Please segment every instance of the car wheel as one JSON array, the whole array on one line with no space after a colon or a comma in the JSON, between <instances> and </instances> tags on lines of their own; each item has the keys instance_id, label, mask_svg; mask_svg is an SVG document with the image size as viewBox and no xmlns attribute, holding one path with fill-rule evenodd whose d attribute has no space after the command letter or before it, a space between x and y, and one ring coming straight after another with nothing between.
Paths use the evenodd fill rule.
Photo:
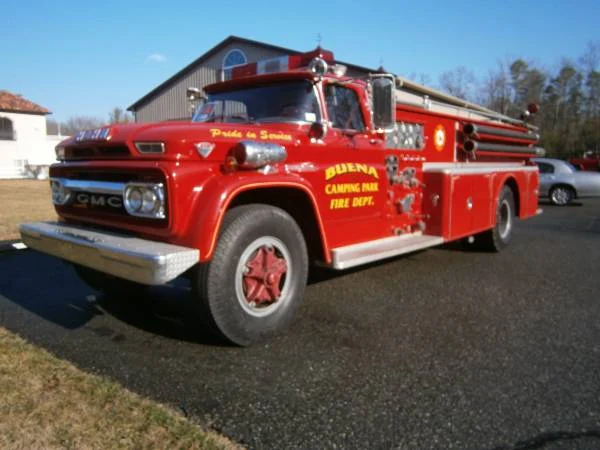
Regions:
<instances>
[{"instance_id":1,"label":"car wheel","mask_svg":"<svg viewBox=\"0 0 600 450\"><path fill-rule=\"evenodd\" d=\"M124 279L89 268L81 265L73 264L75 270L80 279L93 289L106 294L123 296L124 295L138 295L143 292L148 286L143 284Z\"/></svg>"},{"instance_id":2,"label":"car wheel","mask_svg":"<svg viewBox=\"0 0 600 450\"><path fill-rule=\"evenodd\" d=\"M199 298L200 312L209 328L228 341L241 346L246 346L269 337L283 329L289 322L302 301L307 278L308 260L306 245L301 231L294 219L281 209L266 205L255 204L236 207L226 214L212 261L199 265L194 286Z\"/></svg>"},{"instance_id":3,"label":"car wheel","mask_svg":"<svg viewBox=\"0 0 600 450\"><path fill-rule=\"evenodd\" d=\"M565 206L569 204L575 198L575 193L572 188L563 185L559 185L552 188L550 192L550 199L552 204L558 206Z\"/></svg>"},{"instance_id":4,"label":"car wheel","mask_svg":"<svg viewBox=\"0 0 600 450\"><path fill-rule=\"evenodd\" d=\"M501 191L496 205L495 224L493 228L475 236L475 245L481 250L497 252L501 250L507 246L511 239L515 222L515 204L513 191L510 187L505 185Z\"/></svg>"}]
</instances>

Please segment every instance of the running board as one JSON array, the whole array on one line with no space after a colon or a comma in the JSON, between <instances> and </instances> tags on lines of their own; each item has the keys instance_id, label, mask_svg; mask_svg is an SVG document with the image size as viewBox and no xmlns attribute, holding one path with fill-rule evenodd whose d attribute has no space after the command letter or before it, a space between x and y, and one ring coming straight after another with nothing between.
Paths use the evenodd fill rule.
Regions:
<instances>
[{"instance_id":1,"label":"running board","mask_svg":"<svg viewBox=\"0 0 600 450\"><path fill-rule=\"evenodd\" d=\"M445 241L439 236L416 234L407 235L395 236L357 244L336 248L332 250L332 268L340 270L412 252L441 244Z\"/></svg>"}]
</instances>

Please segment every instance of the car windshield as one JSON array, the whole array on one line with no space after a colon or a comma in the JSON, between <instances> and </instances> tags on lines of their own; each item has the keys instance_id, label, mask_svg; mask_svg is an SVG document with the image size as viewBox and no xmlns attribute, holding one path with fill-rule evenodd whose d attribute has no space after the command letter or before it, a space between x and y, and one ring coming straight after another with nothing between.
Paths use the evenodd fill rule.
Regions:
<instances>
[{"instance_id":1,"label":"car windshield","mask_svg":"<svg viewBox=\"0 0 600 450\"><path fill-rule=\"evenodd\" d=\"M308 80L296 80L266 85L247 87L230 91L210 94L205 102L198 106L192 118L192 122L315 122L321 120L320 110L312 83Z\"/></svg>"}]
</instances>

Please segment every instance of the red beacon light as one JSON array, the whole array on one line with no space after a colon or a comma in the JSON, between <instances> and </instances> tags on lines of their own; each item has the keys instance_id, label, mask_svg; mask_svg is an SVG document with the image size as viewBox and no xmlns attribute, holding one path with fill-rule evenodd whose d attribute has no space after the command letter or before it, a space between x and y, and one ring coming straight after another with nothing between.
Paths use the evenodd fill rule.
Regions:
<instances>
[{"instance_id":1,"label":"red beacon light","mask_svg":"<svg viewBox=\"0 0 600 450\"><path fill-rule=\"evenodd\" d=\"M239 66L232 69L231 78L236 79L248 76L282 72L304 68L317 74L321 75L327 72L328 66L335 63L333 52L317 47L315 50L297 55L291 55L272 58Z\"/></svg>"}]
</instances>

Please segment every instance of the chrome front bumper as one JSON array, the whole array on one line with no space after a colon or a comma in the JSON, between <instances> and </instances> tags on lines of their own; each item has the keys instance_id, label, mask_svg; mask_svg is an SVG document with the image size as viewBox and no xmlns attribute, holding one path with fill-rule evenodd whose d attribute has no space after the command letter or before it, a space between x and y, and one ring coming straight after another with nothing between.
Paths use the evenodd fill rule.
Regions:
<instances>
[{"instance_id":1,"label":"chrome front bumper","mask_svg":"<svg viewBox=\"0 0 600 450\"><path fill-rule=\"evenodd\" d=\"M106 273L140 283L152 285L163 284L177 277L198 262L200 255L198 250L109 232L96 230L54 222L37 222L20 225L20 230L23 241L30 248Z\"/></svg>"}]
</instances>

